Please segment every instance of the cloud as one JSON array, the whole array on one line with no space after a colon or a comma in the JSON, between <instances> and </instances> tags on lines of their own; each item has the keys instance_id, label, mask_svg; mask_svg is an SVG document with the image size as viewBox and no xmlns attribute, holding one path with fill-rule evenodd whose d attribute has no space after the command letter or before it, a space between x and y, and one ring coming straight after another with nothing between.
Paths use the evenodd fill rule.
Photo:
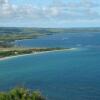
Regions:
<instances>
[{"instance_id":1,"label":"cloud","mask_svg":"<svg viewBox=\"0 0 100 100\"><path fill-rule=\"evenodd\" d=\"M2 5L8 3L8 0L0 0L0 5Z\"/></svg>"},{"instance_id":2,"label":"cloud","mask_svg":"<svg viewBox=\"0 0 100 100\"><path fill-rule=\"evenodd\" d=\"M12 16L13 13L15 9L15 6L10 4L8 1L9 0L0 0L0 18L6 18L10 16Z\"/></svg>"},{"instance_id":3,"label":"cloud","mask_svg":"<svg viewBox=\"0 0 100 100\"><path fill-rule=\"evenodd\" d=\"M67 3L59 2L54 2L48 6L43 6L41 7L30 4L24 5L18 6L20 5L15 5L11 3L9 2L11 1L5 0L0 0L0 17L1 21L3 19L10 19L14 20L12 19L21 20L40 20L44 19L51 20L60 20L58 21L65 20L92 20L99 19L100 15L100 13L98 9L99 9L99 6L95 6L97 5L96 3L91 1L92 0L80 0L80 2L73 2L75 1Z\"/></svg>"}]
</instances>

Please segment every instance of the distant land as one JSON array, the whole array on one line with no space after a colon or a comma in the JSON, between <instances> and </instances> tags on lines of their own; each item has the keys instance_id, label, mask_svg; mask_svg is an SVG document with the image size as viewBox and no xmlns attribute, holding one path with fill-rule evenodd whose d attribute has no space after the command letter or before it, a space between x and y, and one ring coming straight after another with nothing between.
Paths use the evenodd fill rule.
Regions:
<instances>
[{"instance_id":1,"label":"distant land","mask_svg":"<svg viewBox=\"0 0 100 100\"><path fill-rule=\"evenodd\" d=\"M41 36L56 34L62 33L71 34L78 34L82 33L80 34L89 33L87 34L91 33L89 34L96 33L94 34L98 33L96 34L100 33L100 28L30 28L18 27L20 28L16 27L0 27L0 58L4 57L17 55L22 54L29 54L35 52L53 51L56 50L63 50L67 49L69 50L72 48L61 48L57 47L53 48L31 48L31 49L29 48L15 47L14 42L16 40L30 39L37 38Z\"/></svg>"},{"instance_id":2,"label":"distant land","mask_svg":"<svg viewBox=\"0 0 100 100\"><path fill-rule=\"evenodd\" d=\"M27 48L18 46L16 47L14 43L15 39L16 40L31 39L40 37L41 36L47 35L51 35L55 33L60 33L65 32L65 29L61 29L47 28L17 28L13 27L15 28L11 27L13 28L7 27L0 27L0 58L8 57L10 56L14 56L26 54L35 53L43 52L61 50L71 50L71 48L61 48L57 47L53 48L46 48L48 47L42 48Z\"/></svg>"},{"instance_id":3,"label":"distant land","mask_svg":"<svg viewBox=\"0 0 100 100\"><path fill-rule=\"evenodd\" d=\"M28 39L35 38L46 35L51 35L57 33L57 34L60 33L65 33L70 34L71 33L76 34L74 33L79 34L80 32L83 33L100 33L100 28L99 27L95 28L90 27L92 28L33 28L19 27L0 27L0 41L11 41L24 39Z\"/></svg>"},{"instance_id":4,"label":"distant land","mask_svg":"<svg viewBox=\"0 0 100 100\"><path fill-rule=\"evenodd\" d=\"M79 31L84 32L100 32L100 27L91 27L87 28L89 27L85 28L36 28L32 27L34 28L20 27L0 27L0 34L9 34L7 33L12 34L24 34L22 33L27 34L28 33L29 34L33 33L37 34L35 33L44 34L42 33L46 34L51 33L56 33L69 32L75 32L73 33L77 32L81 32Z\"/></svg>"}]
</instances>

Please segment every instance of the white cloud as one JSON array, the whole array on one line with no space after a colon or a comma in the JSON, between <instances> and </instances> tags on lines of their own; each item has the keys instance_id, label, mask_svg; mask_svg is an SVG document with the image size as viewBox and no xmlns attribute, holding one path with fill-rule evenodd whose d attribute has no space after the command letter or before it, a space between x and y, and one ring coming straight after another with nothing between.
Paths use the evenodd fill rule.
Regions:
<instances>
[{"instance_id":1,"label":"white cloud","mask_svg":"<svg viewBox=\"0 0 100 100\"><path fill-rule=\"evenodd\" d=\"M2 5L8 3L8 0L0 0L0 5Z\"/></svg>"},{"instance_id":2,"label":"white cloud","mask_svg":"<svg viewBox=\"0 0 100 100\"><path fill-rule=\"evenodd\" d=\"M32 20L41 19L46 19L47 17L47 20L50 19L68 20L83 20L87 19L89 20L98 19L100 15L100 13L97 7L96 8L96 3L92 2L89 0L81 0L81 2L72 2L67 3L55 2L49 6L41 7L29 4L25 5L20 5L22 6L16 5L11 4L8 0L0 0L0 19L12 19L10 18L15 19L22 20L22 19L26 20L24 19L34 19Z\"/></svg>"}]
</instances>

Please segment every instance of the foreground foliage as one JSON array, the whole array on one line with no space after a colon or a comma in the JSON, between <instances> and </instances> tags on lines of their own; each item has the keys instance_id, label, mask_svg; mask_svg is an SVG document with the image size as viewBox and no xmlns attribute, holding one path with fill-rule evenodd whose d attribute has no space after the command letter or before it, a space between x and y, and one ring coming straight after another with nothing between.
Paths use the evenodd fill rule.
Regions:
<instances>
[{"instance_id":1,"label":"foreground foliage","mask_svg":"<svg viewBox=\"0 0 100 100\"><path fill-rule=\"evenodd\" d=\"M45 100L45 99L41 94L39 91L30 91L29 89L23 88L15 88L13 89L8 92L0 92L0 100Z\"/></svg>"}]
</instances>

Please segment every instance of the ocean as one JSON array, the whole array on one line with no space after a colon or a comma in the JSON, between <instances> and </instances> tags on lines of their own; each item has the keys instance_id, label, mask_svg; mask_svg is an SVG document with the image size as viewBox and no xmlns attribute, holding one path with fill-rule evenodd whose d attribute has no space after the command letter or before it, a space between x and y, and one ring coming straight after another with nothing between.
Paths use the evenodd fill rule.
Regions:
<instances>
[{"instance_id":1,"label":"ocean","mask_svg":"<svg viewBox=\"0 0 100 100\"><path fill-rule=\"evenodd\" d=\"M100 33L83 33L79 32L81 33L61 33L57 34L57 33L53 35L43 36L36 39L26 40L20 40L15 42L17 46L18 45L26 47L66 47L77 48L77 49L69 51L57 51L45 53L34 55L35 54L30 55L22 56L4 60L0 61L0 90L6 91L13 87L18 86L24 86L34 90L40 90L47 99L48 100L100 100Z\"/></svg>"}]
</instances>

